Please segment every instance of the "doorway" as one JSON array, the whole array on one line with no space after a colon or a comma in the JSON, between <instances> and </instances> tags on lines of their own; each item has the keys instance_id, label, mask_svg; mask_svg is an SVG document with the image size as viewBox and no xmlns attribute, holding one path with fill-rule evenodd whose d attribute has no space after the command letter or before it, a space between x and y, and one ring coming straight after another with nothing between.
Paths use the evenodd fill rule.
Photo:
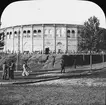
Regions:
<instances>
[{"instance_id":1,"label":"doorway","mask_svg":"<svg viewBox=\"0 0 106 105\"><path fill-rule=\"evenodd\" d=\"M45 47L45 54L49 54L49 52L50 50L48 46L46 49Z\"/></svg>"}]
</instances>

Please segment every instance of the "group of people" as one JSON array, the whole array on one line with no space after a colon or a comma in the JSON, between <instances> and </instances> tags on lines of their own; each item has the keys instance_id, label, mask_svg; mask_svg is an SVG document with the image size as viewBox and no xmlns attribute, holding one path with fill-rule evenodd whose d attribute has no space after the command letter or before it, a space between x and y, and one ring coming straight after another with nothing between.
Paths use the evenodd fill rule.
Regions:
<instances>
[{"instance_id":1,"label":"group of people","mask_svg":"<svg viewBox=\"0 0 106 105\"><path fill-rule=\"evenodd\" d=\"M65 62L63 58L61 60L61 73L65 73ZM77 63L77 57L78 56L74 55L74 60L73 64L75 69L76 69Z\"/></svg>"},{"instance_id":2,"label":"group of people","mask_svg":"<svg viewBox=\"0 0 106 105\"><path fill-rule=\"evenodd\" d=\"M15 63L14 61L9 62L9 63L5 61L3 64L2 69L3 67L2 79L6 80L7 79L14 79L14 72L16 68ZM28 76L29 74L28 69L30 69L27 64L27 62L24 62L22 66L23 70L22 72L22 76ZM65 73L65 64L64 59L61 59L61 73ZM55 59L53 56L53 67L54 65Z\"/></svg>"},{"instance_id":3,"label":"group of people","mask_svg":"<svg viewBox=\"0 0 106 105\"><path fill-rule=\"evenodd\" d=\"M15 65L14 61L9 62L9 63L5 61L3 64L2 69L3 67L2 79L6 80L7 79L14 79L14 75Z\"/></svg>"},{"instance_id":4,"label":"group of people","mask_svg":"<svg viewBox=\"0 0 106 105\"><path fill-rule=\"evenodd\" d=\"M2 70L3 68L2 79L5 80L10 79L14 79L14 72L16 68L15 63L16 62L12 61L8 63L6 61L3 63ZM23 70L22 72L22 76L28 76L29 74L28 69L30 69L25 61L22 66Z\"/></svg>"}]
</instances>

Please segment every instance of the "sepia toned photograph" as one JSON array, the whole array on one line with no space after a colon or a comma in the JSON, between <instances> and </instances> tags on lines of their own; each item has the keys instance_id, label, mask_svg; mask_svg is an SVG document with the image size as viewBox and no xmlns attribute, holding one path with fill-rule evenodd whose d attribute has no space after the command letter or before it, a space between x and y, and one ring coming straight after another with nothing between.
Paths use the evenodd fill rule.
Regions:
<instances>
[{"instance_id":1,"label":"sepia toned photograph","mask_svg":"<svg viewBox=\"0 0 106 105\"><path fill-rule=\"evenodd\" d=\"M106 105L106 19L105 14L101 7L97 4L93 2L84 0L24 0L22 1L15 1L6 6L1 15L0 20L0 105Z\"/></svg>"}]
</instances>

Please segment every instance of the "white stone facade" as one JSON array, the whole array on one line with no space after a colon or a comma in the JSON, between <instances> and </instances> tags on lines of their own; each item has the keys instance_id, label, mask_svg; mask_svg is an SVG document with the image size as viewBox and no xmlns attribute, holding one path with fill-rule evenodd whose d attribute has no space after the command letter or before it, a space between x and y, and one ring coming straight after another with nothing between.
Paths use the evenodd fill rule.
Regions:
<instances>
[{"instance_id":1,"label":"white stone facade","mask_svg":"<svg viewBox=\"0 0 106 105\"><path fill-rule=\"evenodd\" d=\"M78 48L78 33L79 27L78 25L62 24L32 24L30 25L22 25L10 27L4 28L5 40L4 52L15 52L13 53L20 51L22 54L25 51L33 52L37 51L41 51L44 52L46 48L49 48L50 50L50 52L56 52L56 53L60 51L61 52L77 52Z\"/></svg>"}]
</instances>

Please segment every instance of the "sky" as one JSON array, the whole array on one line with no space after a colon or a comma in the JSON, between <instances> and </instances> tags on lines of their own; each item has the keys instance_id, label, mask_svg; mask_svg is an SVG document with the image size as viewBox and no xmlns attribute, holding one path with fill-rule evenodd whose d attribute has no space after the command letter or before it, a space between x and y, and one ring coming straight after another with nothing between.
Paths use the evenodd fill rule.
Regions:
<instances>
[{"instance_id":1,"label":"sky","mask_svg":"<svg viewBox=\"0 0 106 105\"><path fill-rule=\"evenodd\" d=\"M33 1L29 0L31 1L20 1L14 2L8 5L4 10L1 16L1 21L2 23L1 28L13 26L18 25L35 24L50 24L54 23L65 24L78 24L83 25L85 21L86 21L92 16L96 16L100 21L100 27L106 28L106 20L105 15L102 9L96 4L92 2L88 1L70 0L31 0Z\"/></svg>"}]
</instances>

